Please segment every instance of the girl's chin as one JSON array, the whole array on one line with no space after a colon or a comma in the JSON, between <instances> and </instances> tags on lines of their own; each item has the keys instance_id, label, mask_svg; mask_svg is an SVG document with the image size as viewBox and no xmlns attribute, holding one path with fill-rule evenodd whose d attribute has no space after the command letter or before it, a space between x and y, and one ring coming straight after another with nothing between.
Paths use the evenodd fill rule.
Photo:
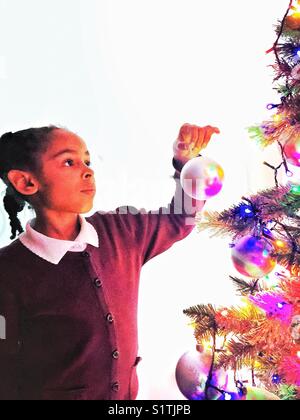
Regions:
<instances>
[{"instance_id":1,"label":"girl's chin","mask_svg":"<svg viewBox=\"0 0 300 420\"><path fill-rule=\"evenodd\" d=\"M77 213L86 213L90 211L93 207L93 199L89 200L87 201L89 202L85 202L81 207L80 211Z\"/></svg>"}]
</instances>

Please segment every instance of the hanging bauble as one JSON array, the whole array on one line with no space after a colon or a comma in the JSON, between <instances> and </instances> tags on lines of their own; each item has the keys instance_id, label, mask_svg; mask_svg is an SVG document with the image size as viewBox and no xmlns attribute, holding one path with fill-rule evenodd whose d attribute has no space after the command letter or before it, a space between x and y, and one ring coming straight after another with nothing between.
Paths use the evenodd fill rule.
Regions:
<instances>
[{"instance_id":1,"label":"hanging bauble","mask_svg":"<svg viewBox=\"0 0 300 420\"><path fill-rule=\"evenodd\" d=\"M297 344L300 344L300 315L295 315L292 320L290 330L291 328L291 333L293 341Z\"/></svg>"},{"instance_id":2,"label":"hanging bauble","mask_svg":"<svg viewBox=\"0 0 300 420\"><path fill-rule=\"evenodd\" d=\"M185 353L178 361L175 374L178 387L182 394L189 400L216 400L221 396L220 392L213 387L217 388L220 390L226 390L228 383L228 374L222 369L214 369L210 383L210 387L207 388L207 399L205 391L212 362L212 353L207 351L201 351L194 350Z\"/></svg>"},{"instance_id":3,"label":"hanging bauble","mask_svg":"<svg viewBox=\"0 0 300 420\"><path fill-rule=\"evenodd\" d=\"M284 153L288 162L293 165L299 167L300 167L300 133L297 132L289 137L285 144L284 149Z\"/></svg>"},{"instance_id":4,"label":"hanging bauble","mask_svg":"<svg viewBox=\"0 0 300 420\"><path fill-rule=\"evenodd\" d=\"M195 199L200 200L206 200L215 196L221 191L223 184L224 176L224 172L221 166L214 161L206 157L200 156L201 157L194 158L188 161L183 168L181 172L181 177L180 179L182 187L186 194Z\"/></svg>"},{"instance_id":5,"label":"hanging bauble","mask_svg":"<svg viewBox=\"0 0 300 420\"><path fill-rule=\"evenodd\" d=\"M238 240L232 250L232 259L235 267L239 273L245 276L253 278L261 278L272 272L276 265L276 259L272 255L274 248L265 238L248 235Z\"/></svg>"}]
</instances>

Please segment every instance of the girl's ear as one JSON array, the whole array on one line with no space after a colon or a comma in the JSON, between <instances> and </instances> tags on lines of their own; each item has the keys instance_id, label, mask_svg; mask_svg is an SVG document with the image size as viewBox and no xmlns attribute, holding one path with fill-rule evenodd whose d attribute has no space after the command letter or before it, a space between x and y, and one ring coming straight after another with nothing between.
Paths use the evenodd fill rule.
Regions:
<instances>
[{"instance_id":1,"label":"girl's ear","mask_svg":"<svg viewBox=\"0 0 300 420\"><path fill-rule=\"evenodd\" d=\"M39 189L39 185L36 179L28 172L27 172L20 170L10 170L7 176L10 182L19 193L23 195L32 195L36 193Z\"/></svg>"}]
</instances>

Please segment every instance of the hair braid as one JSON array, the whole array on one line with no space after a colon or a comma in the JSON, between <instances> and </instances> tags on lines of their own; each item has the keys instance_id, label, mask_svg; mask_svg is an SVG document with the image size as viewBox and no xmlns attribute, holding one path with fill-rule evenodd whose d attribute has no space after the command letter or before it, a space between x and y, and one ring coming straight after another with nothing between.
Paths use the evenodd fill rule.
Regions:
<instances>
[{"instance_id":1,"label":"hair braid","mask_svg":"<svg viewBox=\"0 0 300 420\"><path fill-rule=\"evenodd\" d=\"M17 214L24 209L26 202L30 203L30 197L25 196L18 192L10 182L8 178L9 170L16 169L38 173L40 168L39 163L39 157L47 147L51 131L61 128L53 125L39 128L32 128L20 131L14 133L10 132L3 134L0 138L0 177L7 187L3 201L4 207L10 219L11 233L10 239L15 239L18 231L19 235L24 231Z\"/></svg>"},{"instance_id":2,"label":"hair braid","mask_svg":"<svg viewBox=\"0 0 300 420\"><path fill-rule=\"evenodd\" d=\"M18 218L17 214L22 211L25 205L25 201L13 195L9 192L9 187L7 187L6 194L3 199L4 207L9 216L12 236L11 234L10 239L15 239L17 231L18 231L20 235L24 230L23 229L20 221Z\"/></svg>"}]
</instances>

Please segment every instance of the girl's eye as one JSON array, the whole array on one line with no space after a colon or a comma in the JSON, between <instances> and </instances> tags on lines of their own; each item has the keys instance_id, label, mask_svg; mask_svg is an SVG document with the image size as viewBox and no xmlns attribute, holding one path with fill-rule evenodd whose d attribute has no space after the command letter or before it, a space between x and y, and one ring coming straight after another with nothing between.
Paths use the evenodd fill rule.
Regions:
<instances>
[{"instance_id":1,"label":"girl's eye","mask_svg":"<svg viewBox=\"0 0 300 420\"><path fill-rule=\"evenodd\" d=\"M73 163L74 161L72 159L68 159L64 161L64 163L71 162Z\"/></svg>"},{"instance_id":2,"label":"girl's eye","mask_svg":"<svg viewBox=\"0 0 300 420\"><path fill-rule=\"evenodd\" d=\"M72 159L68 159L64 161L64 163L71 162L71 165L69 166L73 166L74 160ZM88 161L84 163L86 164L86 165L90 167L91 166L91 162L89 161Z\"/></svg>"}]
</instances>

